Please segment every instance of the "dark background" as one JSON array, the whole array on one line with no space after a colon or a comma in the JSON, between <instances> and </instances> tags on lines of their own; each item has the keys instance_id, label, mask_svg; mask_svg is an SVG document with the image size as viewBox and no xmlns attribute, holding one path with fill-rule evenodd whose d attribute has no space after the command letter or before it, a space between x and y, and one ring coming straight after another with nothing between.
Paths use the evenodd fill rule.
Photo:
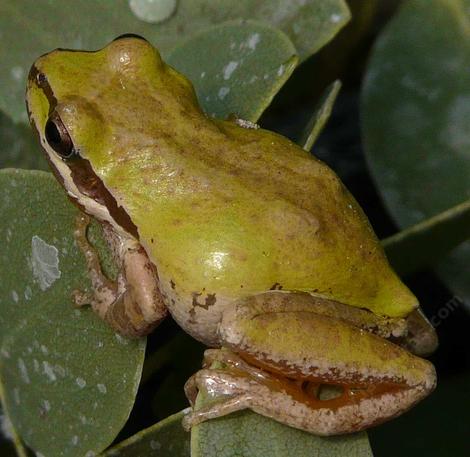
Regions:
<instances>
[{"instance_id":1,"label":"dark background","mask_svg":"<svg viewBox=\"0 0 470 457\"><path fill-rule=\"evenodd\" d=\"M409 412L390 422L368 431L373 452L376 457L407 456L470 456L470 343L469 338L470 318L463 305L430 270L404 278L405 282L417 296L426 315L438 322L437 331L440 344L438 350L430 358L435 365L438 375L438 386L434 393ZM351 44L351 50L342 68L332 68L327 77L315 75L315 68L326 62L342 43L351 39L351 33L359 21L354 13L364 8L367 2L348 1L353 11L353 20L326 48L303 65L283 90L281 96L264 116L261 122L263 126L294 138L298 135L297 126L305 125L311 112L312 100L317 97L317 93L299 94L289 102L289 95L295 92L294 87L309 87L294 80L306 78L323 79L323 87L338 77L344 84L335 104L332 116L312 152L336 171L367 214L379 238L390 236L399 230L388 214L370 177L362 149L359 106L360 91L369 53L377 36L398 6L399 1L380 1L371 28ZM301 75L302 70L311 76ZM442 307L450 310L442 311Z\"/></svg>"}]
</instances>

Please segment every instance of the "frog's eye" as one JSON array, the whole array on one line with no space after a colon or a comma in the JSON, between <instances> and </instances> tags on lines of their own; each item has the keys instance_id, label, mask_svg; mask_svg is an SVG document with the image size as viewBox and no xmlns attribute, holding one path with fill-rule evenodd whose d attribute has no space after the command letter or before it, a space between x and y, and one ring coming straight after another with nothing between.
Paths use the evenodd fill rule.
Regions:
<instances>
[{"instance_id":1,"label":"frog's eye","mask_svg":"<svg viewBox=\"0 0 470 457\"><path fill-rule=\"evenodd\" d=\"M76 155L76 151L71 138L67 130L61 120L57 115L52 115L48 120L45 127L45 137L50 147L63 159L69 159Z\"/></svg>"},{"instance_id":2,"label":"frog's eye","mask_svg":"<svg viewBox=\"0 0 470 457\"><path fill-rule=\"evenodd\" d=\"M36 75L36 81L39 87L44 87L47 83L47 78L45 75L45 74L38 72Z\"/></svg>"}]
</instances>

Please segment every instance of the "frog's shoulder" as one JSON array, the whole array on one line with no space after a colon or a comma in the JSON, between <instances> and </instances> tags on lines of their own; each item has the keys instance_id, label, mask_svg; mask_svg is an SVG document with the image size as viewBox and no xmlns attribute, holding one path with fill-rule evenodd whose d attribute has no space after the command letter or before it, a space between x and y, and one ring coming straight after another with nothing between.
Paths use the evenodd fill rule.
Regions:
<instances>
[{"instance_id":1,"label":"frog's shoulder","mask_svg":"<svg viewBox=\"0 0 470 457\"><path fill-rule=\"evenodd\" d=\"M247 129L232 121L213 120L213 122L228 140L229 147L221 150L219 156L236 168L245 168L250 174L254 174L261 178L257 187L263 183L271 182L277 182L279 190L287 188L300 186L304 189L302 193L318 190L318 186L330 188L336 192L342 190L343 186L339 178L334 171L308 151L304 149L289 139L275 132L261 128L253 129Z\"/></svg>"}]
</instances>

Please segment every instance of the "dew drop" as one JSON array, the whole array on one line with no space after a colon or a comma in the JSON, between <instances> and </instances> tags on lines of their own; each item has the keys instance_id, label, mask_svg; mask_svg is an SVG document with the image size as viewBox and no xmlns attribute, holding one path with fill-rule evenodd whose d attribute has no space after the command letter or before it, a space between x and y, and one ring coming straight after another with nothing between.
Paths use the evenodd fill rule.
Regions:
<instances>
[{"instance_id":1,"label":"dew drop","mask_svg":"<svg viewBox=\"0 0 470 457\"><path fill-rule=\"evenodd\" d=\"M47 361L43 361L42 363L43 365L43 369L44 373L48 378L51 382L57 381L56 380L57 378L52 367Z\"/></svg>"},{"instance_id":2,"label":"dew drop","mask_svg":"<svg viewBox=\"0 0 470 457\"><path fill-rule=\"evenodd\" d=\"M140 20L151 23L160 23L170 18L176 10L177 6L177 0L129 0L129 6L134 15Z\"/></svg>"},{"instance_id":3,"label":"dew drop","mask_svg":"<svg viewBox=\"0 0 470 457\"><path fill-rule=\"evenodd\" d=\"M260 34L258 33L253 33L248 39L247 43L248 47L252 50L255 50L258 43L259 43L260 39Z\"/></svg>"},{"instance_id":4,"label":"dew drop","mask_svg":"<svg viewBox=\"0 0 470 457\"><path fill-rule=\"evenodd\" d=\"M27 384L31 383L30 382L30 380L28 372L25 364L22 358L19 358L18 361L18 368L20 372L20 375L23 381Z\"/></svg>"},{"instance_id":5,"label":"dew drop","mask_svg":"<svg viewBox=\"0 0 470 457\"><path fill-rule=\"evenodd\" d=\"M32 251L31 258L31 262L34 278L38 283L41 290L44 291L48 289L61 275L61 271L59 269L59 260L57 248L47 243L36 235L32 237L31 245Z\"/></svg>"},{"instance_id":6,"label":"dew drop","mask_svg":"<svg viewBox=\"0 0 470 457\"><path fill-rule=\"evenodd\" d=\"M230 90L230 88L228 87L221 87L218 92L218 97L222 100L229 94Z\"/></svg>"},{"instance_id":7,"label":"dew drop","mask_svg":"<svg viewBox=\"0 0 470 457\"><path fill-rule=\"evenodd\" d=\"M161 446L161 443L155 440L151 440L150 442L150 446L152 450L160 450Z\"/></svg>"},{"instance_id":8,"label":"dew drop","mask_svg":"<svg viewBox=\"0 0 470 457\"><path fill-rule=\"evenodd\" d=\"M27 286L25 289L24 293L24 297L27 301L31 299L32 297L32 290L30 286Z\"/></svg>"},{"instance_id":9,"label":"dew drop","mask_svg":"<svg viewBox=\"0 0 470 457\"><path fill-rule=\"evenodd\" d=\"M100 393L105 394L107 393L107 390L106 385L102 384L97 384L97 387Z\"/></svg>"},{"instance_id":10,"label":"dew drop","mask_svg":"<svg viewBox=\"0 0 470 457\"><path fill-rule=\"evenodd\" d=\"M42 403L44 410L44 411L49 412L51 410L51 406L49 401L47 400L43 400Z\"/></svg>"},{"instance_id":11,"label":"dew drop","mask_svg":"<svg viewBox=\"0 0 470 457\"><path fill-rule=\"evenodd\" d=\"M231 76L234 71L235 71L239 64L237 61L231 61L224 67L223 72L223 76L224 80L226 80L230 79Z\"/></svg>"},{"instance_id":12,"label":"dew drop","mask_svg":"<svg viewBox=\"0 0 470 457\"><path fill-rule=\"evenodd\" d=\"M23 68L19 66L15 66L11 68L11 76L14 80L18 81L22 81L23 78L25 73Z\"/></svg>"},{"instance_id":13,"label":"dew drop","mask_svg":"<svg viewBox=\"0 0 470 457\"><path fill-rule=\"evenodd\" d=\"M334 23L338 23L341 19L341 15L337 14L332 14L330 17L331 22Z\"/></svg>"}]
</instances>

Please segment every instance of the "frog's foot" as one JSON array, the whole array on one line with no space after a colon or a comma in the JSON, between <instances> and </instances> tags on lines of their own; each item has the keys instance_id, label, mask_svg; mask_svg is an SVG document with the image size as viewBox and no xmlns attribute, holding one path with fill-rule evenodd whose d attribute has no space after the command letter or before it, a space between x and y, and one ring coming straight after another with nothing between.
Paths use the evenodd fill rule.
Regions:
<instances>
[{"instance_id":1,"label":"frog's foot","mask_svg":"<svg viewBox=\"0 0 470 457\"><path fill-rule=\"evenodd\" d=\"M406 319L407 327L407 334L406 338L398 338L397 343L413 353L420 356L425 357L433 353L438 348L438 340L436 332L431 324L424 315L420 308L418 308L411 313Z\"/></svg>"},{"instance_id":2,"label":"frog's foot","mask_svg":"<svg viewBox=\"0 0 470 457\"><path fill-rule=\"evenodd\" d=\"M224 348L222 349L208 349L204 352L203 369L198 372L190 378L189 378L184 387L186 396L192 406L194 406L199 389L204 385L205 387L207 381L212 378L212 373L221 372L216 376L220 378L220 373L223 373L223 377L228 373L227 369L239 374L244 373L254 379L258 378L261 379L269 375L262 370L250 365L244 361L238 356L230 350ZM204 414L200 410L188 416L187 422L190 421L192 423L194 417L204 417ZM223 367L223 370L215 370L212 368L216 363L218 367ZM227 395L234 395L235 391L232 386ZM216 389L219 394L224 394L224 393ZM245 393L240 390L239 394ZM226 403L224 401L217 404ZM212 391L212 387L208 390ZM223 386L220 383L219 387Z\"/></svg>"},{"instance_id":3,"label":"frog's foot","mask_svg":"<svg viewBox=\"0 0 470 457\"><path fill-rule=\"evenodd\" d=\"M223 368L202 369L190 378L185 386L185 392L193 407L199 389L205 390L213 400L200 409L194 410L183 419L183 427L187 430L199 423L245 409L249 409L267 417L272 418L288 425L320 435L327 435L335 433L345 433L338 430L332 431L329 422L330 408L334 408L338 402L315 399L320 390L320 384L315 383L299 382L292 379L284 380L274 375L250 365L234 353L226 349L209 351L218 354L215 358L212 353L210 359Z\"/></svg>"},{"instance_id":4,"label":"frog's foot","mask_svg":"<svg viewBox=\"0 0 470 457\"><path fill-rule=\"evenodd\" d=\"M236 118L235 121L236 124L243 128L250 129L258 129L260 128L258 124L252 122L244 119L238 118Z\"/></svg>"},{"instance_id":5,"label":"frog's foot","mask_svg":"<svg viewBox=\"0 0 470 457\"><path fill-rule=\"evenodd\" d=\"M345 320L318 313L319 307L305 305L303 298L296 304L296 293L285 294L273 292L237 301L224 312L219 331L221 344L231 352L220 355L208 354L208 361L217 361L213 368L206 368L197 373L187 386L188 398L193 399L197 390L203 387L215 396L220 395L220 400L188 416L185 424L190 425L240 409L247 408L288 425L320 435L328 435L355 432L380 423L404 412L432 391L436 381L434 367L428 362L415 356L396 345L356 326ZM325 399L322 395L324 385L340 386L340 395Z\"/></svg>"},{"instance_id":6,"label":"frog's foot","mask_svg":"<svg viewBox=\"0 0 470 457\"><path fill-rule=\"evenodd\" d=\"M120 334L130 337L139 337L149 333L167 316L167 310L158 288L158 276L153 266L142 247L133 239L124 239L115 234L109 226L103 225L105 236L108 243L120 268L116 281L110 280L102 271L98 254L87 238L87 228L90 220L88 216L80 215L77 222L74 234L77 244L85 257L94 294L86 294L80 291L73 291L73 298L76 306L91 305L94 311L114 328Z\"/></svg>"},{"instance_id":7,"label":"frog's foot","mask_svg":"<svg viewBox=\"0 0 470 457\"><path fill-rule=\"evenodd\" d=\"M227 121L231 121L243 128L250 129L259 129L260 127L259 125L251 121L240 118L235 114L233 113L227 117Z\"/></svg>"},{"instance_id":8,"label":"frog's foot","mask_svg":"<svg viewBox=\"0 0 470 457\"><path fill-rule=\"evenodd\" d=\"M73 290L72 295L73 303L76 308L81 308L81 307L89 305L94 302L95 298L94 294L89 293L81 290Z\"/></svg>"}]
</instances>

